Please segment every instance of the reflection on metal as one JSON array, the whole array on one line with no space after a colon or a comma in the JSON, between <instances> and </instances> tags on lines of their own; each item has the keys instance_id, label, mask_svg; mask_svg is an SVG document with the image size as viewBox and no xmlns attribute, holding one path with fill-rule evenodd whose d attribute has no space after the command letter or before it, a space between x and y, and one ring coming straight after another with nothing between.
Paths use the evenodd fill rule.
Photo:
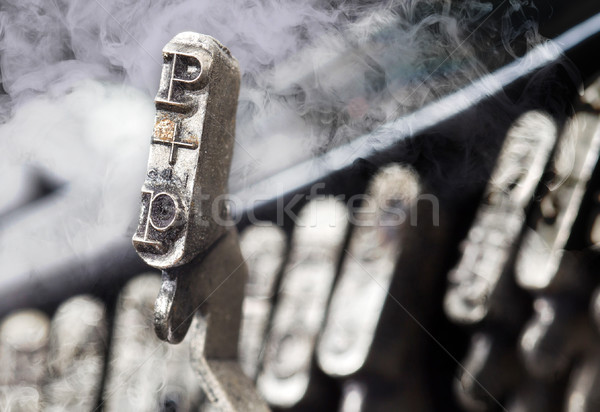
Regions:
<instances>
[{"instance_id":1,"label":"reflection on metal","mask_svg":"<svg viewBox=\"0 0 600 412\"><path fill-rule=\"evenodd\" d=\"M263 368L258 378L258 387L261 393L270 404L282 407L289 407L299 402L306 393L311 375L312 362L317 336L324 320L326 308L337 266L348 223L345 205L332 197L324 197L311 200L300 212L292 240L289 260L286 266L273 321L265 349Z\"/></svg>"},{"instance_id":2,"label":"reflection on metal","mask_svg":"<svg viewBox=\"0 0 600 412\"><path fill-rule=\"evenodd\" d=\"M543 173L556 140L556 126L551 117L533 110L523 115L508 132L505 142L472 227L464 244L462 256L457 266L449 275L450 284L444 302L447 315L454 321L462 323L476 323L483 319L497 303L494 296L502 286L501 278L510 262L525 219L525 211L532 199L535 190Z\"/></svg>"},{"instance_id":3,"label":"reflection on metal","mask_svg":"<svg viewBox=\"0 0 600 412\"><path fill-rule=\"evenodd\" d=\"M518 283L524 288L537 291L555 286L559 283L573 282L573 274L576 270L574 259L565 250L594 168L597 164L600 152L600 130L597 116L580 112L569 123L559 145L554 161L554 177L548 184L548 192L541 201L538 213L533 216L533 229L527 230L517 258L515 270Z\"/></svg>"},{"instance_id":4,"label":"reflection on metal","mask_svg":"<svg viewBox=\"0 0 600 412\"><path fill-rule=\"evenodd\" d=\"M241 367L250 378L256 377L266 332L267 324L272 308L271 300L273 296L276 277L279 273L285 257L286 240L284 232L277 226L264 227L254 226L245 230L240 237L240 247L248 265L249 273L243 305L243 314L239 347Z\"/></svg>"},{"instance_id":5,"label":"reflection on metal","mask_svg":"<svg viewBox=\"0 0 600 412\"><path fill-rule=\"evenodd\" d=\"M187 263L200 253L205 251L224 233L225 225L219 223L227 218L227 211L223 202L218 203L218 197L225 194L234 141L236 108L239 89L239 70L237 62L225 47L211 37L188 32L176 36L163 49L163 68L159 91L155 99L157 111L148 164L148 173L142 189L142 205L138 229L133 238L134 246L142 258L150 265L159 268L166 268Z\"/></svg>"},{"instance_id":6,"label":"reflection on metal","mask_svg":"<svg viewBox=\"0 0 600 412\"><path fill-rule=\"evenodd\" d=\"M46 315L36 310L31 309L15 313L5 318L0 325L0 410L13 411L35 412L41 409L41 385L45 377L48 346L49 320Z\"/></svg>"},{"instance_id":7,"label":"reflection on metal","mask_svg":"<svg viewBox=\"0 0 600 412\"><path fill-rule=\"evenodd\" d=\"M243 297L247 271L240 250L236 231L223 197L227 192L227 183L233 150L235 129L235 118L240 81L238 64L227 49L211 37L186 31L174 37L163 49L163 66L160 87L155 100L157 111L148 164L148 173L142 191L141 214L133 243L140 257L149 265L163 270L160 291L155 303L154 328L159 338L172 343L181 343L194 319L195 325L190 339L191 357L204 391L215 408L227 411L268 410L255 392L252 383L243 373L237 361L238 341Z\"/></svg>"},{"instance_id":8,"label":"reflection on metal","mask_svg":"<svg viewBox=\"0 0 600 412\"><path fill-rule=\"evenodd\" d=\"M411 169L397 165L392 165L382 169L373 179L367 191L364 203L356 215L354 228L348 248L348 252L344 257L340 278L335 287L324 328L318 347L318 362L323 371L333 376L344 376L354 373L363 366L369 354L398 258L402 252L399 229L408 220L409 210L417 207L414 203L420 194L418 178Z\"/></svg>"},{"instance_id":9,"label":"reflection on metal","mask_svg":"<svg viewBox=\"0 0 600 412\"><path fill-rule=\"evenodd\" d=\"M197 410L204 397L195 372L190 365L190 351L188 345L170 345L157 339L152 329L152 315L155 296L160 286L160 278L155 275L145 275L133 279L124 288L119 298L115 320L113 342L109 364L109 374L104 396L104 411L128 411L152 412L160 410Z\"/></svg>"},{"instance_id":10,"label":"reflection on metal","mask_svg":"<svg viewBox=\"0 0 600 412\"><path fill-rule=\"evenodd\" d=\"M50 325L50 337L48 363L48 377L43 387L44 401L44 411L55 412L69 410L91 411L95 408L103 375L105 359L105 347L108 332L104 304L97 300L90 297L80 296L71 299L62 304L54 315Z\"/></svg>"}]
</instances>

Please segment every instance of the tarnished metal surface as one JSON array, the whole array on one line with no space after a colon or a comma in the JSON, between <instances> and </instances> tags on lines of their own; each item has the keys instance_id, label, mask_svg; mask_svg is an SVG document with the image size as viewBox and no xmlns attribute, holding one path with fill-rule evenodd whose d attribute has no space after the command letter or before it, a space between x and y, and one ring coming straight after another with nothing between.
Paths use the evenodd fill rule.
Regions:
<instances>
[{"instance_id":1,"label":"tarnished metal surface","mask_svg":"<svg viewBox=\"0 0 600 412\"><path fill-rule=\"evenodd\" d=\"M138 229L133 238L134 246L142 258L150 265L157 268L167 268L187 263L200 253L205 251L224 233L227 214L224 202L218 202L218 197L227 193L227 182L233 149L235 128L235 117L240 78L238 64L226 48L209 36L186 32L176 36L163 48L163 66L160 87L155 100L157 111L148 164L148 172L142 191L142 207Z\"/></svg>"},{"instance_id":2,"label":"tarnished metal surface","mask_svg":"<svg viewBox=\"0 0 600 412\"><path fill-rule=\"evenodd\" d=\"M578 242L569 254L580 264L568 267L568 282L551 281L546 288L526 288L532 293L529 298L517 294L518 290L508 289L499 308L524 303L531 304L532 315L521 313L509 321L488 315L465 333L470 336L455 372L454 393L459 406L434 404L437 393L431 390L427 370L443 370L429 356L434 352L426 345L431 340L415 322L421 323L427 331L432 330L431 313L439 300L429 299L433 284L442 284L446 276L431 277L430 265L438 265L442 259L436 237L429 232L430 214L418 209L419 225L410 226L410 206L404 227L394 234L377 227L398 242L393 251L398 263L388 289L390 295L377 315L355 310L372 284L362 285L357 292L345 291L347 314L358 325L372 318L378 322L374 333L367 327L360 327L370 340L369 355L356 371L337 373L314 359L314 353L301 357L302 346L287 348L274 361L292 376L308 376L307 389L298 396L313 399L309 405L317 408L327 402L346 412L405 410L436 410L538 412L595 410L597 402L597 357L598 333L590 320L595 317L600 321L600 292L590 296L597 283L593 276L597 250L590 232L597 217L596 196L597 184L592 175L575 213L577 217L568 232L576 238L588 242L585 250ZM238 296L245 285L238 270L244 267L234 231L224 236L187 264L165 271L162 297L178 304L176 313L165 311L167 318L182 320L199 305L200 311L190 318L192 332L182 345L173 347L157 340L152 333L152 300L161 285L157 276L147 283L136 281L126 288L117 309L115 334L103 407L107 410L197 409L206 411L228 409L247 410L260 402L241 369L230 357L235 356L237 338L231 333L239 319L227 318L229 311L214 312L203 301L227 306L234 314L240 312ZM348 263L342 262L338 284L300 286L304 294L282 290L268 335L284 334L283 347L309 329L302 326L295 330L289 324L315 326L318 358L325 341L344 336L332 332L331 320L340 306L336 297L344 281ZM254 313L256 324L267 325L278 266L283 256L286 239L279 229L254 227L244 237L244 252L254 280L246 286L247 298L266 304ZM33 411L50 399L46 384L22 382L3 391L15 404L32 402ZM349 239L348 251L372 273L377 267L376 260L360 259L372 243L365 234L375 228L357 224ZM340 249L345 237L341 234L336 241L319 249L329 266L349 256ZM370 184L393 197L401 186L410 194L414 186L397 184L377 186L378 175ZM78 380L84 399L94 392L93 370L86 379ZM296 308L291 321L283 332L278 319L291 312ZM64 329L55 317L50 326L50 337ZM93 349L91 341L74 337L78 348ZM319 368L335 377L334 385L326 386ZM322 302L321 296L333 293L330 303L320 303L305 310L308 302ZM264 370L273 370L273 355L266 354ZM301 266L307 262L294 256L298 244L292 241L291 256ZM373 214L360 210L357 215L372 224ZM322 239L318 236L305 237L315 249ZM305 322L304 316L321 315L321 322ZM594 128L568 129L568 133L590 133ZM44 369L53 362L50 357L35 363ZM162 332L177 338L177 326ZM298 220L295 235L308 229ZM534 204L531 222L535 223L536 209L547 205ZM293 369L300 358L308 369ZM306 281L316 282L306 267ZM313 409L295 404L288 409ZM455 326L450 331L458 336L460 327ZM355 342L365 338L357 332ZM321 392L308 393L317 386ZM252 368L262 367L253 360ZM442 383L451 385L452 377ZM502 224L493 227L502 232ZM433 337L444 336L434 331Z\"/></svg>"},{"instance_id":3,"label":"tarnished metal surface","mask_svg":"<svg viewBox=\"0 0 600 412\"><path fill-rule=\"evenodd\" d=\"M174 37L163 49L163 67L160 87L155 100L157 111L148 164L148 173L142 191L142 204L139 225L132 242L140 256L150 265L163 270L160 291L155 303L154 328L159 338L171 343L181 343L195 318L195 326L190 337L191 360L199 376L199 381L212 407L225 411L261 411L269 409L255 392L252 382L242 371L238 361L238 345L243 297L247 271L240 249L236 231L223 198L226 193L235 133L235 118L240 79L238 64L225 47L209 36L186 32Z\"/></svg>"},{"instance_id":4,"label":"tarnished metal surface","mask_svg":"<svg viewBox=\"0 0 600 412\"><path fill-rule=\"evenodd\" d=\"M2 176L5 198L13 207L31 198L14 193L10 181L21 181L31 183L26 171L11 170L15 151L22 152L45 177L57 177L64 187L50 198L28 205L26 211L3 227L1 257L12 265L5 265L5 275L0 281L0 311L5 314L13 308L48 304L57 305L60 301L76 294L105 288L144 269L138 257L127 245L126 233L131 234L131 221L139 216L134 210L139 207L137 188L144 171L140 166L146 157L147 144L137 144L147 139L146 125L153 124L142 113L149 113L145 97L135 96L140 92L103 83L84 87L94 92L83 100L80 92L69 94L58 100L48 98L26 108L27 118L16 118L1 129L5 136L19 136L24 128L36 139L5 139L5 150L2 157ZM553 66L559 58L557 49L541 46L504 69L485 77L484 81L453 95L441 102L428 105L413 116L390 123L383 134L370 134L335 151L304 162L296 168L285 170L262 183L238 192L244 199L254 199L259 187L267 188L268 204L274 203L274 189L281 188L293 193L302 192L311 181L320 181L333 173L347 173L357 158L364 158L378 166L389 161L377 155L377 151L391 151L399 142L416 135L420 141L431 142L428 131L456 116L462 118L488 97L519 79L531 79L538 69ZM579 65L590 66L590 53L578 53L579 46L594 48L592 40L597 30L599 16L595 16L559 38L561 45ZM41 285L45 290L44 294L36 293L31 285ZM50 118L50 123L32 122L28 119ZM175 145L175 157L186 149ZM74 109L66 111L56 110L65 104ZM57 236L57 228L67 228L66 233ZM63 125L73 132L65 136ZM92 124L92 128L82 128L81 124ZM580 16L590 16L582 8ZM98 182L102 182L102 190L98 191ZM463 123L471 124L468 116ZM82 138L70 138L74 133ZM492 89L482 86L495 84ZM90 226L90 221L101 223Z\"/></svg>"}]
</instances>

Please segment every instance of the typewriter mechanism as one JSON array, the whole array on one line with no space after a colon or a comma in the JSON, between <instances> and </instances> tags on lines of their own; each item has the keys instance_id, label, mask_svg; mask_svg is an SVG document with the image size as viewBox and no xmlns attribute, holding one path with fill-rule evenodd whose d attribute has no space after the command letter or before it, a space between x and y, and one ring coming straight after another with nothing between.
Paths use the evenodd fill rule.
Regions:
<instances>
[{"instance_id":1,"label":"typewriter mechanism","mask_svg":"<svg viewBox=\"0 0 600 412\"><path fill-rule=\"evenodd\" d=\"M271 89L250 83L244 56L235 36L226 39L184 30L163 44L157 90L150 110L136 96L95 84L83 86L96 99L88 107L76 90L65 94L71 111L110 111L119 130L108 152L89 153L96 141L62 141L59 132L39 141L36 178L7 167L20 190L6 189L6 201L0 201L0 253L6 275L0 278L0 409L10 411L334 411L345 412L426 411L595 411L600 409L600 69L592 56L598 49L600 14L552 27L552 41L540 42L479 76L391 118L403 87L415 94L409 81L395 89L389 73L377 78L369 51L388 31L368 33L366 44L348 46L312 78L292 57L279 65L295 75L290 87L275 91L278 70L269 71ZM346 66L356 73L356 61L362 61L368 98L354 98L348 106L305 109L294 121L275 110L263 123L284 124L325 139L328 143L290 165L248 173L237 156L252 158L257 151L282 150L286 144L272 139L258 149L245 147L238 137L250 125L252 92L285 102L281 107L307 108L311 97L299 91L307 82L322 82L339 92L354 89L352 76L327 84L329 67ZM69 163L56 162L49 154L55 141L68 146ZM0 135L8 134L28 123L16 115L0 124ZM126 143L127 133L147 131L143 144ZM97 104L110 93L120 96L123 106ZM52 110L51 103L24 107L39 115ZM359 17L347 16L354 30L364 29ZM129 113L151 113L155 119L140 115L128 128ZM94 138L110 130L103 122ZM496 33L491 20L481 29ZM126 172L145 167L144 175ZM266 130L255 124L257 135Z\"/></svg>"}]
</instances>

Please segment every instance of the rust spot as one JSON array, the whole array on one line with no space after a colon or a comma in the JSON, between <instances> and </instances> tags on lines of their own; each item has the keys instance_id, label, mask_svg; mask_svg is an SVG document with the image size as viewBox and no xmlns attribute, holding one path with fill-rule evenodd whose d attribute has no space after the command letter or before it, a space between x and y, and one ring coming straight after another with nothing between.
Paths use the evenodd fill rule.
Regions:
<instances>
[{"instance_id":1,"label":"rust spot","mask_svg":"<svg viewBox=\"0 0 600 412\"><path fill-rule=\"evenodd\" d=\"M175 140L176 124L172 120L164 119L159 121L155 124L154 131L154 136L156 140L162 140L160 141L170 142Z\"/></svg>"}]
</instances>

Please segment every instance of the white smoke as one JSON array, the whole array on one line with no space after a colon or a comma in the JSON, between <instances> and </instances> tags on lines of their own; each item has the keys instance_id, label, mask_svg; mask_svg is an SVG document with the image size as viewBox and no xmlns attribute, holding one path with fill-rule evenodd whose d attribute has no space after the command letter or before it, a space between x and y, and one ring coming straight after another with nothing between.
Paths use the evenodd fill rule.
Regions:
<instances>
[{"instance_id":1,"label":"white smoke","mask_svg":"<svg viewBox=\"0 0 600 412\"><path fill-rule=\"evenodd\" d=\"M139 189L144 177L154 109L152 101L158 85L163 45L180 31L192 30L212 35L224 43L240 61L242 81L238 111L237 134L230 188L237 191L261 178L364 134L391 120L464 85L540 41L534 24L521 24L514 34L496 23L499 16L510 22L510 15L525 13L517 0L511 1L509 9L496 11L489 3L415 0L365 3L279 0L161 0L4 0L0 5L0 75L5 94L0 94L0 182L3 188L0 215L25 203L31 195L22 191L38 174L68 185L67 195L31 206L10 221L0 234L0 259L9 271L0 280L37 270L38 262L59 263L97 250L99 245L130 238L139 208ZM29 259L30 250L38 250L38 260Z\"/></svg>"},{"instance_id":2,"label":"white smoke","mask_svg":"<svg viewBox=\"0 0 600 412\"><path fill-rule=\"evenodd\" d=\"M513 46L526 36L525 46L539 41L535 24L526 24L517 30L491 30L485 22L495 10L489 2L393 1L367 3L277 0L194 1L190 0L5 0L0 7L0 66L2 85L7 94L0 99L0 113L8 119L28 100L45 94L57 98L79 87L83 79L131 86L141 90L150 101L157 91L162 47L178 32L190 30L212 35L228 47L240 62L243 74L238 115L237 145L232 176L233 187L238 187L334 146L347 141L461 86L504 61L507 55L517 53ZM507 11L503 11L505 24L513 14L524 14L519 1L511 1Z\"/></svg>"}]
</instances>

